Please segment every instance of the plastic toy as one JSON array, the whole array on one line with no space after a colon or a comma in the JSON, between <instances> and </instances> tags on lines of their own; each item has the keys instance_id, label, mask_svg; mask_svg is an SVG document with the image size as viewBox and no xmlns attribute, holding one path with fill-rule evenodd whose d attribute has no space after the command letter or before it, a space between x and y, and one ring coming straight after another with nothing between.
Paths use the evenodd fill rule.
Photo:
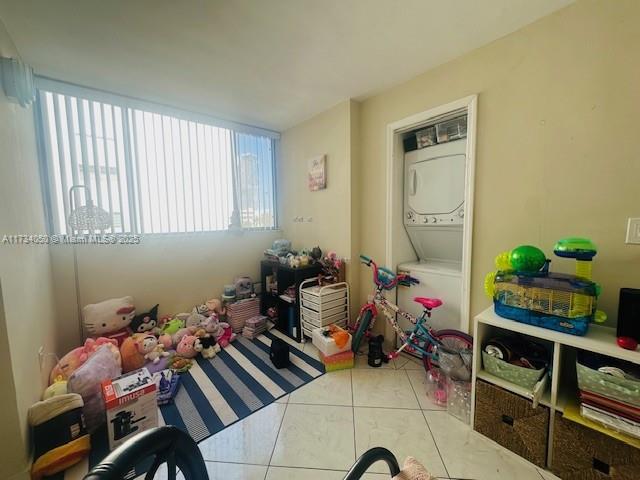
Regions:
<instances>
[{"instance_id":1,"label":"plastic toy","mask_svg":"<svg viewBox=\"0 0 640 480\"><path fill-rule=\"evenodd\" d=\"M120 347L124 340L132 333L129 326L135 316L135 309L132 296L126 296L121 298L111 299L95 304L90 304L85 306L82 310L84 326L88 333L93 337L97 337L101 336L115 339Z\"/></svg>"},{"instance_id":2,"label":"plastic toy","mask_svg":"<svg viewBox=\"0 0 640 480\"><path fill-rule=\"evenodd\" d=\"M158 324L158 310L159 304L156 304L150 311L135 315L131 322L130 327L134 333L142 333L151 332L155 334L161 333Z\"/></svg>"},{"instance_id":3,"label":"plastic toy","mask_svg":"<svg viewBox=\"0 0 640 480\"><path fill-rule=\"evenodd\" d=\"M638 345L638 343L634 338L630 337L618 337L617 339L617 343L621 348L633 351L637 349Z\"/></svg>"},{"instance_id":4,"label":"plastic toy","mask_svg":"<svg viewBox=\"0 0 640 480\"><path fill-rule=\"evenodd\" d=\"M559 240L553 251L561 257L576 259L580 263L576 269L582 275L567 275L548 271L550 260L544 259L544 253L532 246L519 246L507 254L501 253L496 259L497 272L490 272L485 279L485 293L494 300L494 308L498 315L521 322L576 335L585 335L590 321L602 321L607 316L596 310L597 298L600 292L600 287L591 281L591 261L596 252L595 246L588 239L574 238Z\"/></svg>"}]
</instances>

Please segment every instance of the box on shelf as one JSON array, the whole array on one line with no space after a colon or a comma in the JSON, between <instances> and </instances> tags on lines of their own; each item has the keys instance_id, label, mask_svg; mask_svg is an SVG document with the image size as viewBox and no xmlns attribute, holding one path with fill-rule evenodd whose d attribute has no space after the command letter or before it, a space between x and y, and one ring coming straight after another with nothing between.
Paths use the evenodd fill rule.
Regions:
<instances>
[{"instance_id":1,"label":"box on shelf","mask_svg":"<svg viewBox=\"0 0 640 480\"><path fill-rule=\"evenodd\" d=\"M325 326L320 328L315 328L312 332L312 343L324 356L331 356L351 349L352 336L348 334L349 340L343 347L338 347L334 339L330 336L326 336L322 333L328 329Z\"/></svg>"},{"instance_id":2,"label":"box on shelf","mask_svg":"<svg viewBox=\"0 0 640 480\"><path fill-rule=\"evenodd\" d=\"M476 381L475 430L538 466L545 467L549 424L549 408L542 406L532 407L532 402L526 399L481 380Z\"/></svg>"},{"instance_id":3,"label":"box on shelf","mask_svg":"<svg viewBox=\"0 0 640 480\"><path fill-rule=\"evenodd\" d=\"M340 370L353 368L355 363L355 357L354 353L350 350L333 355L329 356L325 355L321 352L319 354L321 360L325 367L326 372L328 372Z\"/></svg>"},{"instance_id":4,"label":"box on shelf","mask_svg":"<svg viewBox=\"0 0 640 480\"><path fill-rule=\"evenodd\" d=\"M136 434L154 427L158 426L157 409L157 388L155 380L145 367L131 372L120 377L102 382L101 388L106 410L109 446L111 451Z\"/></svg>"}]
</instances>

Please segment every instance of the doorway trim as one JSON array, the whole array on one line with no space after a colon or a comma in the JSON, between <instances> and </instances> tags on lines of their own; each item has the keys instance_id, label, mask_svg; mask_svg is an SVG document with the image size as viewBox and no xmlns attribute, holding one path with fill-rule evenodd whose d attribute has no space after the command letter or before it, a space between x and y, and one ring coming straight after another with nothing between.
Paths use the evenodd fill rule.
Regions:
<instances>
[{"instance_id":1,"label":"doorway trim","mask_svg":"<svg viewBox=\"0 0 640 480\"><path fill-rule=\"evenodd\" d=\"M397 257L394 253L394 241L393 237L395 200L399 187L402 191L403 183L398 185L394 167L398 161L402 162L404 154L401 138L402 134L434 119L458 111L466 110L467 116L467 131L465 187L465 215L463 225L462 285L461 323L466 319L466 331L473 331L470 320L471 286L471 265L474 201L475 165L477 124L477 93L410 116L387 125L386 138L387 151L386 156L386 200L385 263L389 268L396 269L399 262Z\"/></svg>"}]
</instances>

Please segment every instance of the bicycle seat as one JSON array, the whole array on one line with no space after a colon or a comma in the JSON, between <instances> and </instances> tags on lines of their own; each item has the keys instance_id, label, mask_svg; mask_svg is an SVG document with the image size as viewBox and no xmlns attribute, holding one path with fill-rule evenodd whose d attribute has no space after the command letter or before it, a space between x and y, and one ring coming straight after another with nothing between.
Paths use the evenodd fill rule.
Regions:
<instances>
[{"instance_id":1,"label":"bicycle seat","mask_svg":"<svg viewBox=\"0 0 640 480\"><path fill-rule=\"evenodd\" d=\"M423 297L416 297L415 296L414 301L420 304L426 309L430 310L438 307L442 305L443 302L440 299Z\"/></svg>"}]
</instances>

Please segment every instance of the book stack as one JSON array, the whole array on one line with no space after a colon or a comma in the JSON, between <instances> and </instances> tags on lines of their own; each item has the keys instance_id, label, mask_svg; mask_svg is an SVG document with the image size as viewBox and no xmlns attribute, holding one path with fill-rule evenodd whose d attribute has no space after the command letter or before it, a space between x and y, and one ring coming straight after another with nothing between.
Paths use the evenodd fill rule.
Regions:
<instances>
[{"instance_id":1,"label":"book stack","mask_svg":"<svg viewBox=\"0 0 640 480\"><path fill-rule=\"evenodd\" d=\"M259 315L251 318L246 321L242 331L242 335L246 338L250 339L254 339L262 333L267 330L267 317Z\"/></svg>"},{"instance_id":2,"label":"book stack","mask_svg":"<svg viewBox=\"0 0 640 480\"><path fill-rule=\"evenodd\" d=\"M229 304L227 308L227 321L230 325L234 333L241 333L247 320L258 315L259 315L260 303L258 298L254 297Z\"/></svg>"}]
</instances>

